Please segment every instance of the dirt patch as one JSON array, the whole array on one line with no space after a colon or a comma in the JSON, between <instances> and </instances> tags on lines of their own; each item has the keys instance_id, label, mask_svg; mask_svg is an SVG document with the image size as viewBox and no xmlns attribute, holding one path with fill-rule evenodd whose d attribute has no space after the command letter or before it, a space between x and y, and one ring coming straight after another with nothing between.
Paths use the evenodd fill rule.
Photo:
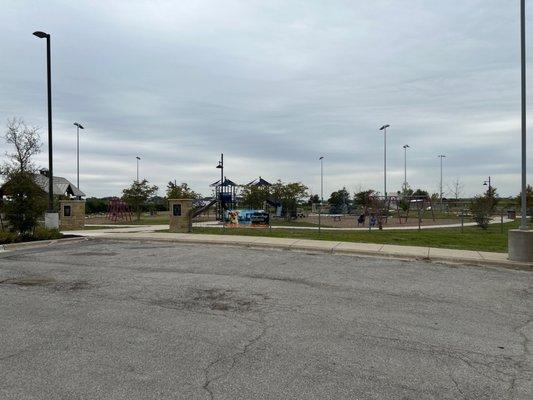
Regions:
<instances>
[{"instance_id":1,"label":"dirt patch","mask_svg":"<svg viewBox=\"0 0 533 400\"><path fill-rule=\"evenodd\" d=\"M47 277L29 276L31 277L26 277L10 278L0 281L0 284L5 285L13 285L25 287L38 286L47 286L56 283L56 280L53 278Z\"/></svg>"},{"instance_id":2,"label":"dirt patch","mask_svg":"<svg viewBox=\"0 0 533 400\"><path fill-rule=\"evenodd\" d=\"M120 253L114 252L98 252L92 251L94 252L89 251L87 252L81 252L68 254L71 256L115 256L119 254Z\"/></svg>"},{"instance_id":3,"label":"dirt patch","mask_svg":"<svg viewBox=\"0 0 533 400\"><path fill-rule=\"evenodd\" d=\"M91 287L87 281L57 282L56 279L50 277L29 276L25 277L9 278L0 281L0 285L12 285L22 287L46 287L54 291L64 292L68 292L86 289Z\"/></svg>"},{"instance_id":4,"label":"dirt patch","mask_svg":"<svg viewBox=\"0 0 533 400\"><path fill-rule=\"evenodd\" d=\"M73 282L64 282L58 283L53 286L54 291L65 292L69 292L88 289L92 287L87 281L75 281Z\"/></svg>"},{"instance_id":5,"label":"dirt patch","mask_svg":"<svg viewBox=\"0 0 533 400\"><path fill-rule=\"evenodd\" d=\"M162 299L152 300L151 304L166 308L193 310L204 310L225 311L246 312L251 310L257 303L257 296L252 295L251 297L247 298L237 294L233 290L219 289L214 288L208 289L202 289L194 288L186 291L180 298L174 299Z\"/></svg>"}]
</instances>

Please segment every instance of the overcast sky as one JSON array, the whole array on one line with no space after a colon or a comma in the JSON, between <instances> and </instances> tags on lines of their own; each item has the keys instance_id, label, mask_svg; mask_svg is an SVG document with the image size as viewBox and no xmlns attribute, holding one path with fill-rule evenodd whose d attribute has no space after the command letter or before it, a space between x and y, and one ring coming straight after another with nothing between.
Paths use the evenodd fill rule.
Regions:
<instances>
[{"instance_id":1,"label":"overcast sky","mask_svg":"<svg viewBox=\"0 0 533 400\"><path fill-rule=\"evenodd\" d=\"M243 184L261 176L267 180L302 181L314 193L320 192L320 156L324 156L325 194L344 186L351 191L372 188L383 192L383 136L377 128L388 123L388 192L399 190L403 181L403 144L409 144L407 179L412 187L438 192L440 174L438 154L444 154L444 187L458 178L465 184L465 195L480 193L489 174L501 195L516 195L520 189L520 103L519 0L481 0L221 1L51 1L4 0L0 2L0 123L16 115L41 128L43 151L35 161L47 167L46 73L45 41L32 36L33 31L42 30L52 34L54 173L76 182L76 120L87 127L81 135L80 188L91 196L117 195L136 178L136 155L141 156L140 175L164 190L169 179L188 183L198 192L210 194L209 184L218 179L217 161L223 151L226 177ZM533 57L533 37L528 47L530 64ZM529 4L528 21L533 22L533 4ZM530 134L528 173L532 174ZM0 152L8 150L2 140Z\"/></svg>"}]
</instances>

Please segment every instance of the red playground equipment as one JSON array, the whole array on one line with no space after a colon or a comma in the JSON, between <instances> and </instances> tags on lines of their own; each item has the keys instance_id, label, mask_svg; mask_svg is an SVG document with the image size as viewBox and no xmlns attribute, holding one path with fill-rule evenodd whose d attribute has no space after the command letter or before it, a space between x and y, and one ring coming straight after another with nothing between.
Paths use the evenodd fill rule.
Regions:
<instances>
[{"instance_id":1,"label":"red playground equipment","mask_svg":"<svg viewBox=\"0 0 533 400\"><path fill-rule=\"evenodd\" d=\"M122 200L116 197L110 199L108 206L108 209L107 213L106 218L114 222L121 220L132 221L132 212L130 206Z\"/></svg>"}]
</instances>

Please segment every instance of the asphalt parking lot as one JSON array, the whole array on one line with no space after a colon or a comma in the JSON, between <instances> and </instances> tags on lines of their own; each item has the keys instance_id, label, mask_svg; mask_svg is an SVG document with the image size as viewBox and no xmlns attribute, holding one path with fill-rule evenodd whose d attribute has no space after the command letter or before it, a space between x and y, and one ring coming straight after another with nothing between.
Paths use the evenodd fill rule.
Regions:
<instances>
[{"instance_id":1,"label":"asphalt parking lot","mask_svg":"<svg viewBox=\"0 0 533 400\"><path fill-rule=\"evenodd\" d=\"M449 266L419 261L400 261L287 251L216 246L95 240L1 255L0 260L0 399L419 399L533 399L533 274L529 272L465 266Z\"/></svg>"}]
</instances>

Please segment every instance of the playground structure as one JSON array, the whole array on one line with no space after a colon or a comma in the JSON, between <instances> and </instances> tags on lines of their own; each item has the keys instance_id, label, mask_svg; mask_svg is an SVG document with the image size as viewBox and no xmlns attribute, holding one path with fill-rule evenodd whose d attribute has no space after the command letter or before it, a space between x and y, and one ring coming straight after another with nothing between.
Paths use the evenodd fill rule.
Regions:
<instances>
[{"instance_id":1,"label":"playground structure","mask_svg":"<svg viewBox=\"0 0 533 400\"><path fill-rule=\"evenodd\" d=\"M114 222L118 220L125 221L132 221L132 212L130 206L122 200L116 197L109 199L107 214L106 212L106 218Z\"/></svg>"},{"instance_id":2,"label":"playground structure","mask_svg":"<svg viewBox=\"0 0 533 400\"><path fill-rule=\"evenodd\" d=\"M216 209L217 219L221 221L225 218L225 211L230 209L235 208L237 201L237 189L238 185L232 181L225 177L224 176L224 180L219 180L211 184L210 186L215 188L215 200L209 203L209 207L205 207L203 211L207 210L207 209L216 204Z\"/></svg>"}]
</instances>

